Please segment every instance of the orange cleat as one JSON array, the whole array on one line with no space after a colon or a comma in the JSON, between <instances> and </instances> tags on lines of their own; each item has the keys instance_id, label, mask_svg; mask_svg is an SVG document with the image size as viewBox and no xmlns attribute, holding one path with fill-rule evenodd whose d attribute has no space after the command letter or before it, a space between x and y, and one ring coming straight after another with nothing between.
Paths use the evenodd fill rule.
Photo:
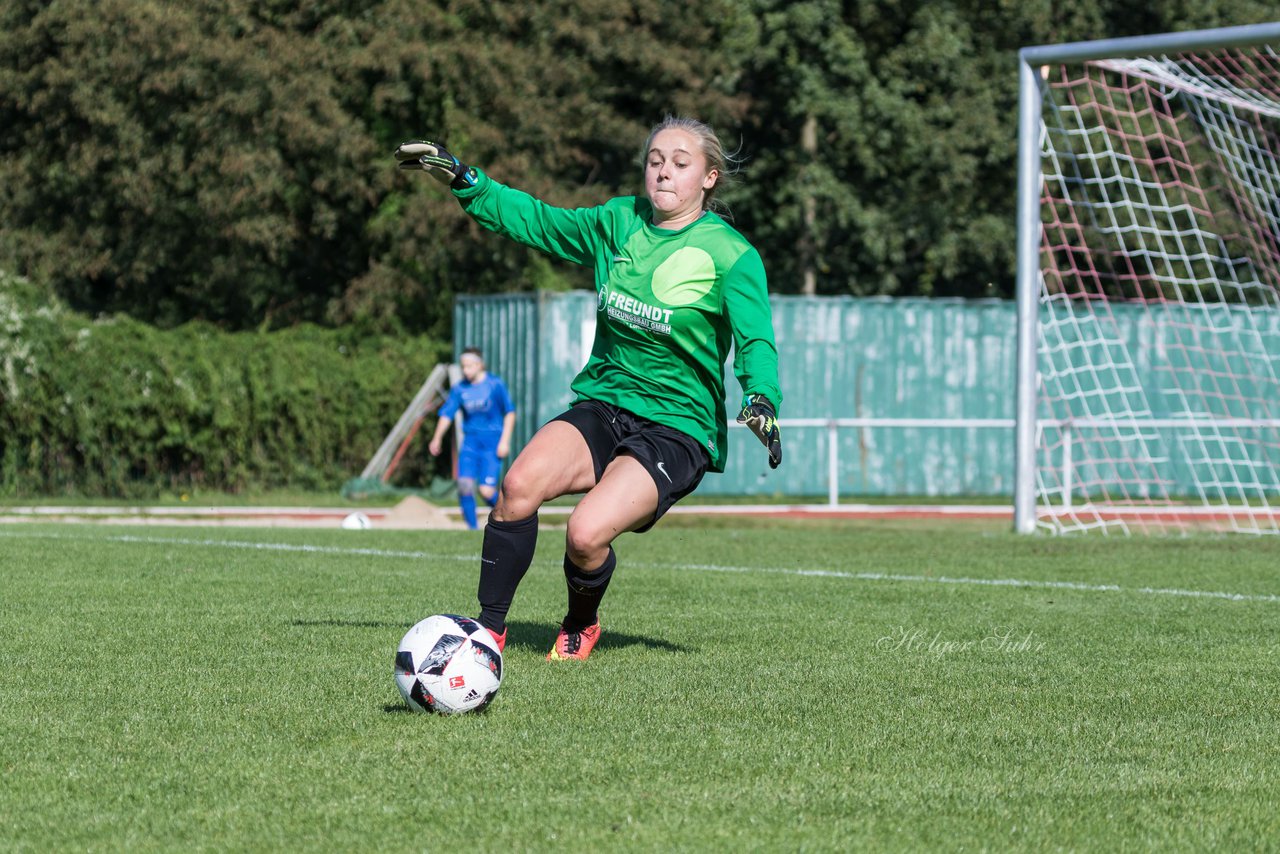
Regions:
<instances>
[{"instance_id":1,"label":"orange cleat","mask_svg":"<svg viewBox=\"0 0 1280 854\"><path fill-rule=\"evenodd\" d=\"M485 628L493 638L500 653L504 651L504 649L507 637L507 630L505 626L503 631L500 635L492 630L492 629Z\"/></svg>"},{"instance_id":2,"label":"orange cleat","mask_svg":"<svg viewBox=\"0 0 1280 854\"><path fill-rule=\"evenodd\" d=\"M554 646L547 656L547 661L566 660L586 660L599 639L601 632L600 622L594 624L578 632L568 632L562 624Z\"/></svg>"}]
</instances>

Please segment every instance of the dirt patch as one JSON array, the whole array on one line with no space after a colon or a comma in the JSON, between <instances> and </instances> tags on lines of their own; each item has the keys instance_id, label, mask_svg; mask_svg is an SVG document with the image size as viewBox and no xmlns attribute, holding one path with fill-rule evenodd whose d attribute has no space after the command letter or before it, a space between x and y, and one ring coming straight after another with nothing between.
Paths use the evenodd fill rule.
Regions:
<instances>
[{"instance_id":1,"label":"dirt patch","mask_svg":"<svg viewBox=\"0 0 1280 854\"><path fill-rule=\"evenodd\" d=\"M465 530L466 526L461 521L451 518L444 510L429 503L417 496L410 495L406 497L381 518L372 521L372 527L376 529L456 530Z\"/></svg>"}]
</instances>

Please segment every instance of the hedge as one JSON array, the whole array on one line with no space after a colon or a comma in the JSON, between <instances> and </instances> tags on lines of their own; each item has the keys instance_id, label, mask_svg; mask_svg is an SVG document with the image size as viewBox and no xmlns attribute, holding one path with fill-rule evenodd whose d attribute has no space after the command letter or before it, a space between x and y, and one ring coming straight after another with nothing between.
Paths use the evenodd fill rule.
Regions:
<instances>
[{"instance_id":1,"label":"hedge","mask_svg":"<svg viewBox=\"0 0 1280 854\"><path fill-rule=\"evenodd\" d=\"M0 272L0 497L63 495L140 497L164 491L209 490L236 492L281 488L338 490L344 480L360 472L436 362L449 356L449 345L423 338L357 337L352 331L303 326L271 332L229 334L197 321L166 331L120 316L93 319L71 312L30 281Z\"/></svg>"}]
</instances>

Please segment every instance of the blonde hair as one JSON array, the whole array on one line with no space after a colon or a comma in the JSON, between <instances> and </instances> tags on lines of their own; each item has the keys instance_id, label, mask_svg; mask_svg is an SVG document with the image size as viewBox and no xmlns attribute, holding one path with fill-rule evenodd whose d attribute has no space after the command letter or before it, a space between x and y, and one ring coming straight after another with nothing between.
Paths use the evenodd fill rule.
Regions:
<instances>
[{"instance_id":1,"label":"blonde hair","mask_svg":"<svg viewBox=\"0 0 1280 854\"><path fill-rule=\"evenodd\" d=\"M641 151L641 164L643 169L654 139L661 132L670 129L677 129L688 133L696 139L700 149L706 160L708 171L714 170L718 173L716 183L704 194L702 210L714 210L719 213L729 214L728 207L715 194L740 171L741 160L738 150L728 151L712 128L705 123L692 118L667 115L662 121L653 126Z\"/></svg>"}]
</instances>

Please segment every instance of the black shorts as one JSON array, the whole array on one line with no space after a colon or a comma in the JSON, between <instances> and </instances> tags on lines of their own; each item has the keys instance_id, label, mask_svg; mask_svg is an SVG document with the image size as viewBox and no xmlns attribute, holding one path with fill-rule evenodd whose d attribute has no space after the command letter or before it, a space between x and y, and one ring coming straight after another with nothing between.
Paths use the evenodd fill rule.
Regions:
<instances>
[{"instance_id":1,"label":"black shorts","mask_svg":"<svg viewBox=\"0 0 1280 854\"><path fill-rule=\"evenodd\" d=\"M582 434L591 452L596 480L600 480L607 466L618 456L624 454L634 457L651 475L658 490L658 505L653 519L635 531L639 533L647 531L679 500L694 491L701 481L709 465L709 458L699 443L688 435L604 402L589 400L580 402L552 420L570 424Z\"/></svg>"}]
</instances>

